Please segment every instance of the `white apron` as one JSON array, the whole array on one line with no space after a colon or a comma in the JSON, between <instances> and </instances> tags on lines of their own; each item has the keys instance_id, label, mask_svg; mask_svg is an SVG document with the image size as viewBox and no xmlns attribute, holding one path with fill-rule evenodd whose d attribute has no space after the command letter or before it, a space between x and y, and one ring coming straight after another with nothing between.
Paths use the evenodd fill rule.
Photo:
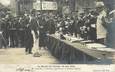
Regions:
<instances>
[{"instance_id":1,"label":"white apron","mask_svg":"<svg viewBox=\"0 0 115 72\"><path fill-rule=\"evenodd\" d=\"M107 31L106 28L104 28L103 24L102 26L103 22L102 20L103 16L105 19L106 15L106 12L103 10L99 15L97 18L96 26L97 28L96 27L97 35L97 39L106 38Z\"/></svg>"}]
</instances>

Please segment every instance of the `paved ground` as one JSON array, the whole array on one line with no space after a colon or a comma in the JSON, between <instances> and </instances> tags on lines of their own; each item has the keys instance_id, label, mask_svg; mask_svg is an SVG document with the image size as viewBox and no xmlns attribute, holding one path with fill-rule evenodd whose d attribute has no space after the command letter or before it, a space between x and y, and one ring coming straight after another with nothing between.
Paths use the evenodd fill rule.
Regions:
<instances>
[{"instance_id":1,"label":"paved ground","mask_svg":"<svg viewBox=\"0 0 115 72\"><path fill-rule=\"evenodd\" d=\"M25 52L25 48L9 48L5 49L0 49L0 64L57 64L58 62L47 50L43 50L43 49L40 51L39 51L42 56L38 57L34 57L33 54L30 54L26 55ZM34 52L38 51L38 41L39 40L35 41L33 49L33 53L36 53Z\"/></svg>"},{"instance_id":2,"label":"paved ground","mask_svg":"<svg viewBox=\"0 0 115 72\"><path fill-rule=\"evenodd\" d=\"M52 56L51 55L47 50L41 50L40 53L42 56L38 57L34 57L33 54L30 54L26 55L25 53L25 49L23 48L10 48L6 49L0 49L0 64L54 64L59 62ZM33 53L37 52L36 51L35 47L33 50Z\"/></svg>"}]
</instances>

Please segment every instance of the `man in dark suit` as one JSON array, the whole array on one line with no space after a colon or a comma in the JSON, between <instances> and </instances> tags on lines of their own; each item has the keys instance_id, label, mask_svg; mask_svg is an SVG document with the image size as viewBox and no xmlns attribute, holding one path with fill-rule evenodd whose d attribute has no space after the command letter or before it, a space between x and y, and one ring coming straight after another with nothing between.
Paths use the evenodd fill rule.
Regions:
<instances>
[{"instance_id":1,"label":"man in dark suit","mask_svg":"<svg viewBox=\"0 0 115 72\"><path fill-rule=\"evenodd\" d=\"M24 44L26 49L25 50L26 54L32 54L32 49L34 41L33 40L33 36L31 32L31 30L28 25L26 28L25 26L25 33Z\"/></svg>"},{"instance_id":2,"label":"man in dark suit","mask_svg":"<svg viewBox=\"0 0 115 72\"><path fill-rule=\"evenodd\" d=\"M46 41L45 43L46 38L47 26L47 24L44 18L42 18L44 17L40 18L39 23L39 47L40 51L42 47L43 48L46 49Z\"/></svg>"}]
</instances>

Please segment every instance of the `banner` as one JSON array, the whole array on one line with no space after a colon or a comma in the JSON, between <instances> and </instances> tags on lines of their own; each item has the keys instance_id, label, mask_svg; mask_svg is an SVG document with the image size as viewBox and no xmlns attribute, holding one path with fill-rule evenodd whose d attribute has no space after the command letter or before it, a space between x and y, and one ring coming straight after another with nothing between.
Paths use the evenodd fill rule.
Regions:
<instances>
[{"instance_id":1,"label":"banner","mask_svg":"<svg viewBox=\"0 0 115 72\"><path fill-rule=\"evenodd\" d=\"M42 3L42 10L57 10L57 3L55 2L43 1L44 2L37 1L37 2L33 4L33 8L37 10L41 10L41 4L39 3Z\"/></svg>"}]
</instances>

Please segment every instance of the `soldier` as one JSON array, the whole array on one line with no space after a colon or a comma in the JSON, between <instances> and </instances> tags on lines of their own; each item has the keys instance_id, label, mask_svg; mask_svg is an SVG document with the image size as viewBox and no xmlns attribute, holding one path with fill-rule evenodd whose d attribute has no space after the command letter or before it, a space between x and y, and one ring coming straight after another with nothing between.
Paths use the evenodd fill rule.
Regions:
<instances>
[{"instance_id":1,"label":"soldier","mask_svg":"<svg viewBox=\"0 0 115 72\"><path fill-rule=\"evenodd\" d=\"M20 47L24 47L24 43L25 31L26 22L25 21L25 17L24 16L20 16L19 21L19 33L18 31L19 37L19 41Z\"/></svg>"},{"instance_id":2,"label":"soldier","mask_svg":"<svg viewBox=\"0 0 115 72\"><path fill-rule=\"evenodd\" d=\"M9 45L10 47L14 47L14 32L13 27L14 29L13 20L14 19L12 15L9 14L7 22L8 29L8 33Z\"/></svg>"},{"instance_id":3,"label":"soldier","mask_svg":"<svg viewBox=\"0 0 115 72\"><path fill-rule=\"evenodd\" d=\"M44 17L40 18L39 23L39 48L41 51L41 47L42 48L46 49L46 38L47 28L47 24L44 18L42 18Z\"/></svg>"},{"instance_id":4,"label":"soldier","mask_svg":"<svg viewBox=\"0 0 115 72\"><path fill-rule=\"evenodd\" d=\"M83 36L84 35L83 37L86 41L87 39L88 41L89 37L90 32L89 34L90 28L90 23L91 25L90 21L90 17L91 19L90 12L88 15L87 13L84 17L84 22L85 20L84 25L84 32Z\"/></svg>"},{"instance_id":5,"label":"soldier","mask_svg":"<svg viewBox=\"0 0 115 72\"><path fill-rule=\"evenodd\" d=\"M19 21L18 17L15 17L13 24L14 22L14 30L15 28L14 33L14 47L18 47L19 43L19 33L18 35L19 31Z\"/></svg>"},{"instance_id":6,"label":"soldier","mask_svg":"<svg viewBox=\"0 0 115 72\"><path fill-rule=\"evenodd\" d=\"M69 24L69 31L70 35L74 36L73 35L73 34L75 30L74 31L75 22L73 17L72 16L69 22L70 26Z\"/></svg>"},{"instance_id":7,"label":"soldier","mask_svg":"<svg viewBox=\"0 0 115 72\"><path fill-rule=\"evenodd\" d=\"M5 34L5 29L6 25L5 27L5 22L4 18L0 18L0 48L5 47L6 49L7 45L7 42L5 37L6 33Z\"/></svg>"},{"instance_id":8,"label":"soldier","mask_svg":"<svg viewBox=\"0 0 115 72\"><path fill-rule=\"evenodd\" d=\"M10 14L8 14L4 17L6 18L2 18L4 19L3 22L2 29L3 27L3 35L6 41L6 45L9 46L10 41L9 43L10 34L9 29L10 18Z\"/></svg>"},{"instance_id":9,"label":"soldier","mask_svg":"<svg viewBox=\"0 0 115 72\"><path fill-rule=\"evenodd\" d=\"M95 11L91 11L90 22L90 27L89 25L90 29L89 34L89 39L93 41L91 42L96 42L96 26L97 14Z\"/></svg>"},{"instance_id":10,"label":"soldier","mask_svg":"<svg viewBox=\"0 0 115 72\"><path fill-rule=\"evenodd\" d=\"M13 17L10 24L10 28L9 26L10 30L9 28L10 34L10 47L17 47L18 45L17 30L17 26L18 22L16 21L16 17Z\"/></svg>"},{"instance_id":11,"label":"soldier","mask_svg":"<svg viewBox=\"0 0 115 72\"><path fill-rule=\"evenodd\" d=\"M54 20L51 18L47 21L49 34L54 34L56 29Z\"/></svg>"},{"instance_id":12,"label":"soldier","mask_svg":"<svg viewBox=\"0 0 115 72\"><path fill-rule=\"evenodd\" d=\"M74 26L73 28L75 37L78 37L78 31L77 33L78 27L77 28L78 20L78 16L75 16L74 21L73 27Z\"/></svg>"},{"instance_id":13,"label":"soldier","mask_svg":"<svg viewBox=\"0 0 115 72\"><path fill-rule=\"evenodd\" d=\"M84 13L80 13L80 16L78 18L77 30L78 36L76 37L80 38L83 37L83 32L84 20Z\"/></svg>"},{"instance_id":14,"label":"soldier","mask_svg":"<svg viewBox=\"0 0 115 72\"><path fill-rule=\"evenodd\" d=\"M61 30L63 34L67 34L66 26L67 27L65 24L65 20L64 17L61 21L60 28L58 28L63 30Z\"/></svg>"}]
</instances>

